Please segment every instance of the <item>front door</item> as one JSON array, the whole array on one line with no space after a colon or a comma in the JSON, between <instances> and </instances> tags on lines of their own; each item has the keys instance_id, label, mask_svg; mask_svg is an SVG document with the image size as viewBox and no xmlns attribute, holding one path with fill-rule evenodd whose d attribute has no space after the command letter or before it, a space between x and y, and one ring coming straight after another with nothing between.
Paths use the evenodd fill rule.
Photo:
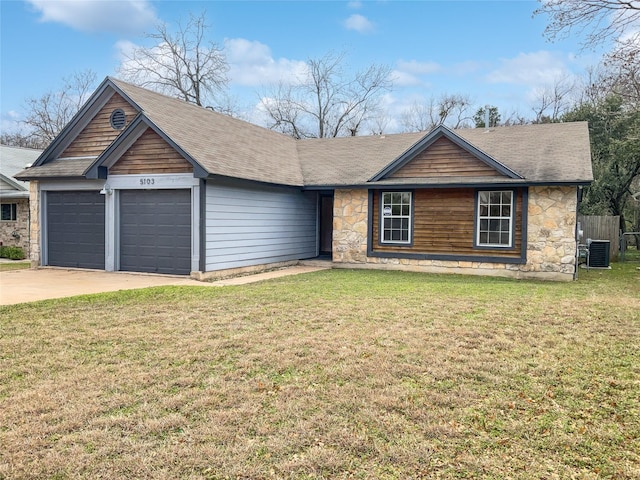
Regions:
<instances>
[{"instance_id":1,"label":"front door","mask_svg":"<svg viewBox=\"0 0 640 480\"><path fill-rule=\"evenodd\" d=\"M319 240L320 248L320 255L332 255L333 220L333 195L321 195L320 198L320 242Z\"/></svg>"}]
</instances>

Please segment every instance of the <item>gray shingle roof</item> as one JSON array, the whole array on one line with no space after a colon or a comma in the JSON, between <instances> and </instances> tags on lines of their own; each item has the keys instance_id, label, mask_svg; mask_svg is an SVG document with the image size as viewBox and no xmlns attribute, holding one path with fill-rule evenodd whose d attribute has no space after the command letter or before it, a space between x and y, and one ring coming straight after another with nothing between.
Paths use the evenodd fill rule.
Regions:
<instances>
[{"instance_id":1,"label":"gray shingle roof","mask_svg":"<svg viewBox=\"0 0 640 480\"><path fill-rule=\"evenodd\" d=\"M16 182L16 187L20 186L20 189L27 190L28 188L28 183L15 180L15 175L22 171L27 165L32 163L39 157L42 152L41 150L9 146L5 145L0 145L0 174Z\"/></svg>"},{"instance_id":2,"label":"gray shingle roof","mask_svg":"<svg viewBox=\"0 0 640 480\"><path fill-rule=\"evenodd\" d=\"M295 140L285 135L138 87L113 79L113 83L141 107L148 117L207 171L212 174L286 185L331 186L366 184L371 177L392 162L425 136L426 132L371 136ZM575 122L480 129L459 129L454 132L467 142L516 172L528 182L542 183L587 182L592 180L588 126L586 122ZM420 179L424 183L442 184L447 181L441 179ZM481 179L466 178L465 182L473 182ZM450 181L455 184L460 180L452 177Z\"/></svg>"},{"instance_id":3,"label":"gray shingle roof","mask_svg":"<svg viewBox=\"0 0 640 480\"><path fill-rule=\"evenodd\" d=\"M587 182L593 179L592 175L588 127L586 122L499 127L488 130L482 129L461 129L453 131L458 136L523 177L525 181L537 183ZM299 140L298 149L306 185L355 185L364 183L424 137L425 132L365 137L347 137L336 139ZM449 177L433 179L414 179L413 183L443 184L449 182L453 184L481 182L487 179Z\"/></svg>"},{"instance_id":4,"label":"gray shingle roof","mask_svg":"<svg viewBox=\"0 0 640 480\"><path fill-rule=\"evenodd\" d=\"M464 129L456 130L456 134L518 173L528 181L537 182L558 182L589 181L593 180L588 124L587 122L561 123L499 127L486 131L482 129Z\"/></svg>"},{"instance_id":5,"label":"gray shingle roof","mask_svg":"<svg viewBox=\"0 0 640 480\"><path fill-rule=\"evenodd\" d=\"M321 185L353 185L366 183L372 176L394 160L424 136L424 132L420 133L354 137L346 137L327 139L315 139L299 140L298 145L298 152L305 182L308 186Z\"/></svg>"},{"instance_id":6,"label":"gray shingle roof","mask_svg":"<svg viewBox=\"0 0 640 480\"><path fill-rule=\"evenodd\" d=\"M82 178L88 169L96 159L88 156L83 158L74 158L56 159L39 166L22 171L19 175L22 177L36 180L43 178Z\"/></svg>"},{"instance_id":7,"label":"gray shingle roof","mask_svg":"<svg viewBox=\"0 0 640 480\"><path fill-rule=\"evenodd\" d=\"M401 156L428 134L426 132L372 136L295 140L291 137L114 79L109 79L112 85L137 105L143 115L209 174L283 185L315 187L370 185L370 179ZM461 129L453 132L467 143L518 174L524 179L508 180L517 183L585 183L592 180L589 136L587 122L578 122L481 129ZM90 159L74 160L53 160L22 173L23 178L36 178L48 176L81 176L88 170ZM395 180L396 183L431 184L436 185L487 182L485 178L442 178ZM386 185L391 180L382 180Z\"/></svg>"},{"instance_id":8,"label":"gray shingle roof","mask_svg":"<svg viewBox=\"0 0 640 480\"><path fill-rule=\"evenodd\" d=\"M302 174L296 153L296 141L292 138L270 130L191 104L113 79L113 83L142 108L145 115L158 127L206 170L211 174L278 184L302 186L303 182Z\"/></svg>"}]
</instances>

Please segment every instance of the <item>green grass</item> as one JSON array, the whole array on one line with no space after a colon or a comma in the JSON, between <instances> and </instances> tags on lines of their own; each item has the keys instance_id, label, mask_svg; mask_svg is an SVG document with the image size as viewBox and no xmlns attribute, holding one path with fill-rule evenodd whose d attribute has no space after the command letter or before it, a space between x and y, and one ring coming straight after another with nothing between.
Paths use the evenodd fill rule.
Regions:
<instances>
[{"instance_id":1,"label":"green grass","mask_svg":"<svg viewBox=\"0 0 640 480\"><path fill-rule=\"evenodd\" d=\"M640 262L640 250L633 246L630 246L625 252L625 259L623 259L627 262Z\"/></svg>"},{"instance_id":2,"label":"green grass","mask_svg":"<svg viewBox=\"0 0 640 480\"><path fill-rule=\"evenodd\" d=\"M8 271L15 270L26 269L30 268L30 262L28 261L12 261L10 262L0 262L0 271Z\"/></svg>"},{"instance_id":3,"label":"green grass","mask_svg":"<svg viewBox=\"0 0 640 480\"><path fill-rule=\"evenodd\" d=\"M330 270L238 287L167 287L70 298L0 308L0 478L178 478L201 479L439 478L518 479L541 478L640 478L640 271L636 262L614 263L612 270L580 270L578 282L558 283L399 272Z\"/></svg>"}]
</instances>

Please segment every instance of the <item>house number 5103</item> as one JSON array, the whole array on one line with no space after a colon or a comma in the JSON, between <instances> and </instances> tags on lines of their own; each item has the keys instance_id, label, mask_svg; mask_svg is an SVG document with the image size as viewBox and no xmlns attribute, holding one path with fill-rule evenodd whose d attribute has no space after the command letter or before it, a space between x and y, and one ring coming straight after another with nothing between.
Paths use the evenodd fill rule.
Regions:
<instances>
[{"instance_id":1,"label":"house number 5103","mask_svg":"<svg viewBox=\"0 0 640 480\"><path fill-rule=\"evenodd\" d=\"M150 186L155 184L155 179L151 178L141 178L139 181L141 186Z\"/></svg>"}]
</instances>

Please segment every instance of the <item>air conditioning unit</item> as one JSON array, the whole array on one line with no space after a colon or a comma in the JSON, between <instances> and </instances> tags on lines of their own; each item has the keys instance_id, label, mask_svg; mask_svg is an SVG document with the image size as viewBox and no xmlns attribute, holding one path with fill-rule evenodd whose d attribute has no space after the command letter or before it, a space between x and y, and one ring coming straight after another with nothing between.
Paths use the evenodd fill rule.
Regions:
<instances>
[{"instance_id":1,"label":"air conditioning unit","mask_svg":"<svg viewBox=\"0 0 640 480\"><path fill-rule=\"evenodd\" d=\"M587 242L589 251L588 260L588 267L599 268L609 268L610 258L610 240L596 240L588 239Z\"/></svg>"}]
</instances>

